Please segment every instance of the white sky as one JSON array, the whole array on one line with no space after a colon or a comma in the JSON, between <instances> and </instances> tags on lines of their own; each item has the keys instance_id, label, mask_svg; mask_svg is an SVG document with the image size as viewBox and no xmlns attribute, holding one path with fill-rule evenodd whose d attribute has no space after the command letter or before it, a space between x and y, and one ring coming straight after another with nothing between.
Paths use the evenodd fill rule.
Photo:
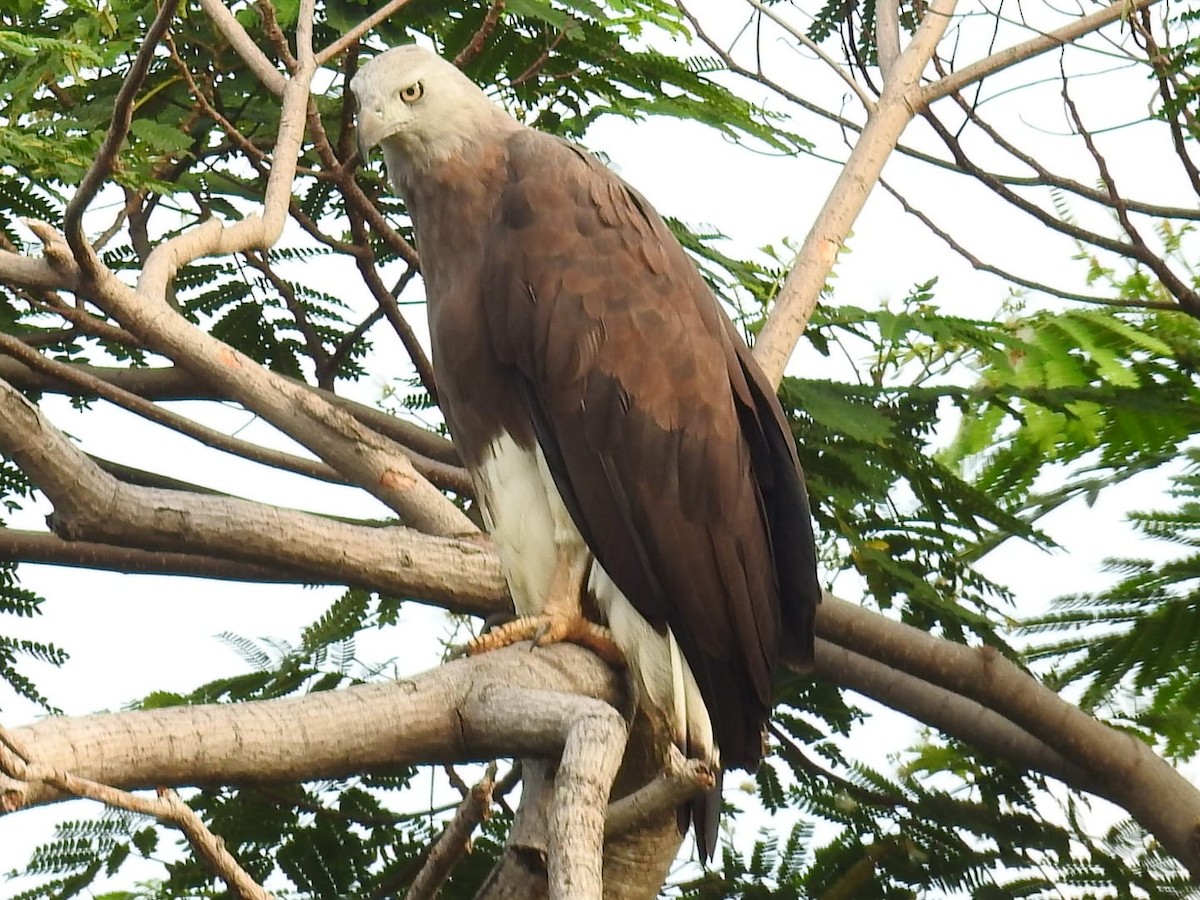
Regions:
<instances>
[{"instance_id":1,"label":"white sky","mask_svg":"<svg viewBox=\"0 0 1200 900\"><path fill-rule=\"evenodd\" d=\"M27 621L4 617L5 634L55 643L71 652L71 660L60 670L22 660L22 669L69 715L116 708L154 689L186 691L205 681L246 670L238 655L213 637L221 631L293 641L339 591L287 586L260 586L22 566L23 585L47 597L43 617ZM745 251L787 236L800 241L838 172L833 165L815 158L751 154L700 126L661 121L634 123L603 121L590 134L589 145L607 154L619 172L663 211L693 224L712 223L730 236L733 251ZM64 402L50 401L44 406L53 420L101 457L269 501L342 515L381 516L384 508L366 494L271 472L228 456L199 451L196 444L117 411L81 416ZM912 285L938 275L937 301L950 311L981 318L994 314L1007 293L1001 280L974 271L877 189L836 271L836 301L869 307L903 296ZM1124 510L1154 505L1162 480L1136 481L1106 494L1093 510L1077 502L1051 516L1046 525L1064 549L1051 555L1009 541L982 568L1017 591L1021 615L1043 609L1052 597L1108 584L1098 565L1105 555L1127 552L1128 531L1120 523ZM1082 267L1069 261L1075 248L997 202L968 180L892 158L885 174L979 255L1073 290L1083 290ZM1033 149L1087 184L1096 182L1095 169L1068 132L1055 84L1005 96L983 107ZM359 658L374 661L401 658L397 672L414 673L437 663L443 629L441 614L408 604L400 627L360 637ZM1091 78L1077 89L1084 116L1098 128L1143 116L1150 85L1120 75ZM1146 161L1150 127L1117 131L1101 136L1123 184L1163 201L1174 193L1164 168ZM19 866L60 817L86 815L87 805L73 804L0 818L0 872ZM780 42L769 47L767 70L805 96L840 98L846 88ZM273 446L287 442L243 411L193 404L176 405L206 422ZM362 396L369 403L388 380L409 374L396 341L379 327L373 332L381 352ZM855 747L876 746L899 752L915 732L886 715L856 735ZM806 118L792 126L828 155L841 155L842 139L835 129ZM0 692L0 707L6 726L35 719L37 710ZM811 353L800 353L791 366L797 374L822 375L828 363ZM696 3L707 23L722 12L742 17L740 4ZM1056 55L1020 71L1021 80L1056 75ZM15 527L38 528L49 507L44 504L10 523ZM917 121L904 139L933 149L928 127ZM748 97L780 107L762 88L734 82ZM18 883L0 883L0 898L16 892ZM369 300L364 289L354 301L365 310ZM1088 71L1111 63L1097 57Z\"/></svg>"}]
</instances>

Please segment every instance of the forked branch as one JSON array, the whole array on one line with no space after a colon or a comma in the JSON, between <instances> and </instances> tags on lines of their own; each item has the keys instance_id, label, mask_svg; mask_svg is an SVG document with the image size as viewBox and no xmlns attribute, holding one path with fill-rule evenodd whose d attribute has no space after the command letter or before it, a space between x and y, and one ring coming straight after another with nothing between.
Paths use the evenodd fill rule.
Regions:
<instances>
[{"instance_id":1,"label":"forked branch","mask_svg":"<svg viewBox=\"0 0 1200 900\"><path fill-rule=\"evenodd\" d=\"M63 794L96 801L109 806L156 818L181 830L197 854L220 879L245 900L273 900L273 895L265 891L241 866L195 812L173 790L159 789L154 798L135 795L92 780L80 777L65 769L49 767L35 759L27 744L5 728L0 727L0 780L6 777L19 784L44 784ZM6 811L6 802L14 795L9 791L0 796L0 812Z\"/></svg>"},{"instance_id":2,"label":"forked branch","mask_svg":"<svg viewBox=\"0 0 1200 900\"><path fill-rule=\"evenodd\" d=\"M912 40L892 66L875 110L871 113L857 143L804 242L781 289L772 312L756 343L755 356L774 383L780 382L786 364L810 318L840 250L892 150L909 121L932 102L1007 67L1077 39L1112 22L1127 12L1152 5L1159 0L1122 0L1054 31L1001 51L925 86L919 82L954 9L954 0L934 0Z\"/></svg>"}]
</instances>

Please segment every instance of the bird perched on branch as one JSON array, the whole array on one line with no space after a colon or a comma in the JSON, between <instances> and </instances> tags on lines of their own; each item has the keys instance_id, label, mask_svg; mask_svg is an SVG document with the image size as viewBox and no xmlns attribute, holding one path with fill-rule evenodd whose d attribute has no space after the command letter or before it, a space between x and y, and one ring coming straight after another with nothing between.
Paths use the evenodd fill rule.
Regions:
<instances>
[{"instance_id":1,"label":"bird perched on branch","mask_svg":"<svg viewBox=\"0 0 1200 900\"><path fill-rule=\"evenodd\" d=\"M792 439L774 391L688 256L647 200L581 148L516 122L449 62L418 46L401 46L367 63L353 79L361 155L380 145L390 180L413 220L427 297L436 381L447 424L470 473L520 618L483 638L483 647L523 639L576 641L629 664L642 706L663 719L682 751L711 765L717 787L690 807L701 855L708 859L715 847L722 769L758 765L778 661L804 667L812 661L814 616L819 597L810 509Z\"/></svg>"}]
</instances>

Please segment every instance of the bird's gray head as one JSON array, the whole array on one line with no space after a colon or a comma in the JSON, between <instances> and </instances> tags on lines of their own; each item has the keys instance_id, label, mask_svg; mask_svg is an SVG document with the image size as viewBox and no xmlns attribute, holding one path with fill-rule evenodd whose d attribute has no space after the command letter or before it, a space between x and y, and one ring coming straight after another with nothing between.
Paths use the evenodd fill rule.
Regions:
<instances>
[{"instance_id":1,"label":"bird's gray head","mask_svg":"<svg viewBox=\"0 0 1200 900\"><path fill-rule=\"evenodd\" d=\"M397 183L404 169L408 175L460 154L466 146L491 133L520 127L451 63L431 51L415 45L405 45L391 49L369 61L353 78L350 86L358 105L358 143L364 160L371 149L382 144L390 178Z\"/></svg>"}]
</instances>

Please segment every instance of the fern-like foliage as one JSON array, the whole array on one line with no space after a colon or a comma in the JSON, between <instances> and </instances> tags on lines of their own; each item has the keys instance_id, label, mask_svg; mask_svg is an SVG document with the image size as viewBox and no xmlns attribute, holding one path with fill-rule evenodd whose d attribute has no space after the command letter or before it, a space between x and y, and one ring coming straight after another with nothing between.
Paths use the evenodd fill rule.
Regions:
<instances>
[{"instance_id":1,"label":"fern-like foliage","mask_svg":"<svg viewBox=\"0 0 1200 900\"><path fill-rule=\"evenodd\" d=\"M32 660L56 666L62 665L68 657L65 651L52 644L7 636L0 630L0 681L17 696L34 704L51 713L60 712L53 702L39 690L35 682L19 666L19 662ZM42 614L44 598L20 585L17 566L11 562L0 561L0 629L6 616L28 618ZM4 458L0 458L0 507L11 513L19 508L32 491L22 472ZM0 517L0 532L7 526ZM5 705L0 701L0 710Z\"/></svg>"},{"instance_id":2,"label":"fern-like foliage","mask_svg":"<svg viewBox=\"0 0 1200 900\"><path fill-rule=\"evenodd\" d=\"M1200 725L1194 712L1200 703L1200 452L1192 448L1183 454L1187 465L1173 477L1169 494L1177 503L1170 509L1133 513L1130 520L1144 535L1172 546L1165 560L1134 558L1108 560L1108 568L1122 576L1114 586L1103 592L1062 597L1046 615L1025 621L1024 628L1031 636L1056 638L1030 649L1029 658L1054 662L1053 684L1082 683L1081 707L1092 711L1101 707L1160 738L1164 753L1185 760L1200 751Z\"/></svg>"},{"instance_id":3,"label":"fern-like foliage","mask_svg":"<svg viewBox=\"0 0 1200 900\"><path fill-rule=\"evenodd\" d=\"M9 875L50 876L36 886L11 896L13 900L60 900L78 896L95 897L92 885L100 878L114 874L131 858L150 859L159 846L159 833L144 817L122 811L107 810L101 818L64 821L57 826L52 839L35 850L23 872L11 871Z\"/></svg>"}]
</instances>

